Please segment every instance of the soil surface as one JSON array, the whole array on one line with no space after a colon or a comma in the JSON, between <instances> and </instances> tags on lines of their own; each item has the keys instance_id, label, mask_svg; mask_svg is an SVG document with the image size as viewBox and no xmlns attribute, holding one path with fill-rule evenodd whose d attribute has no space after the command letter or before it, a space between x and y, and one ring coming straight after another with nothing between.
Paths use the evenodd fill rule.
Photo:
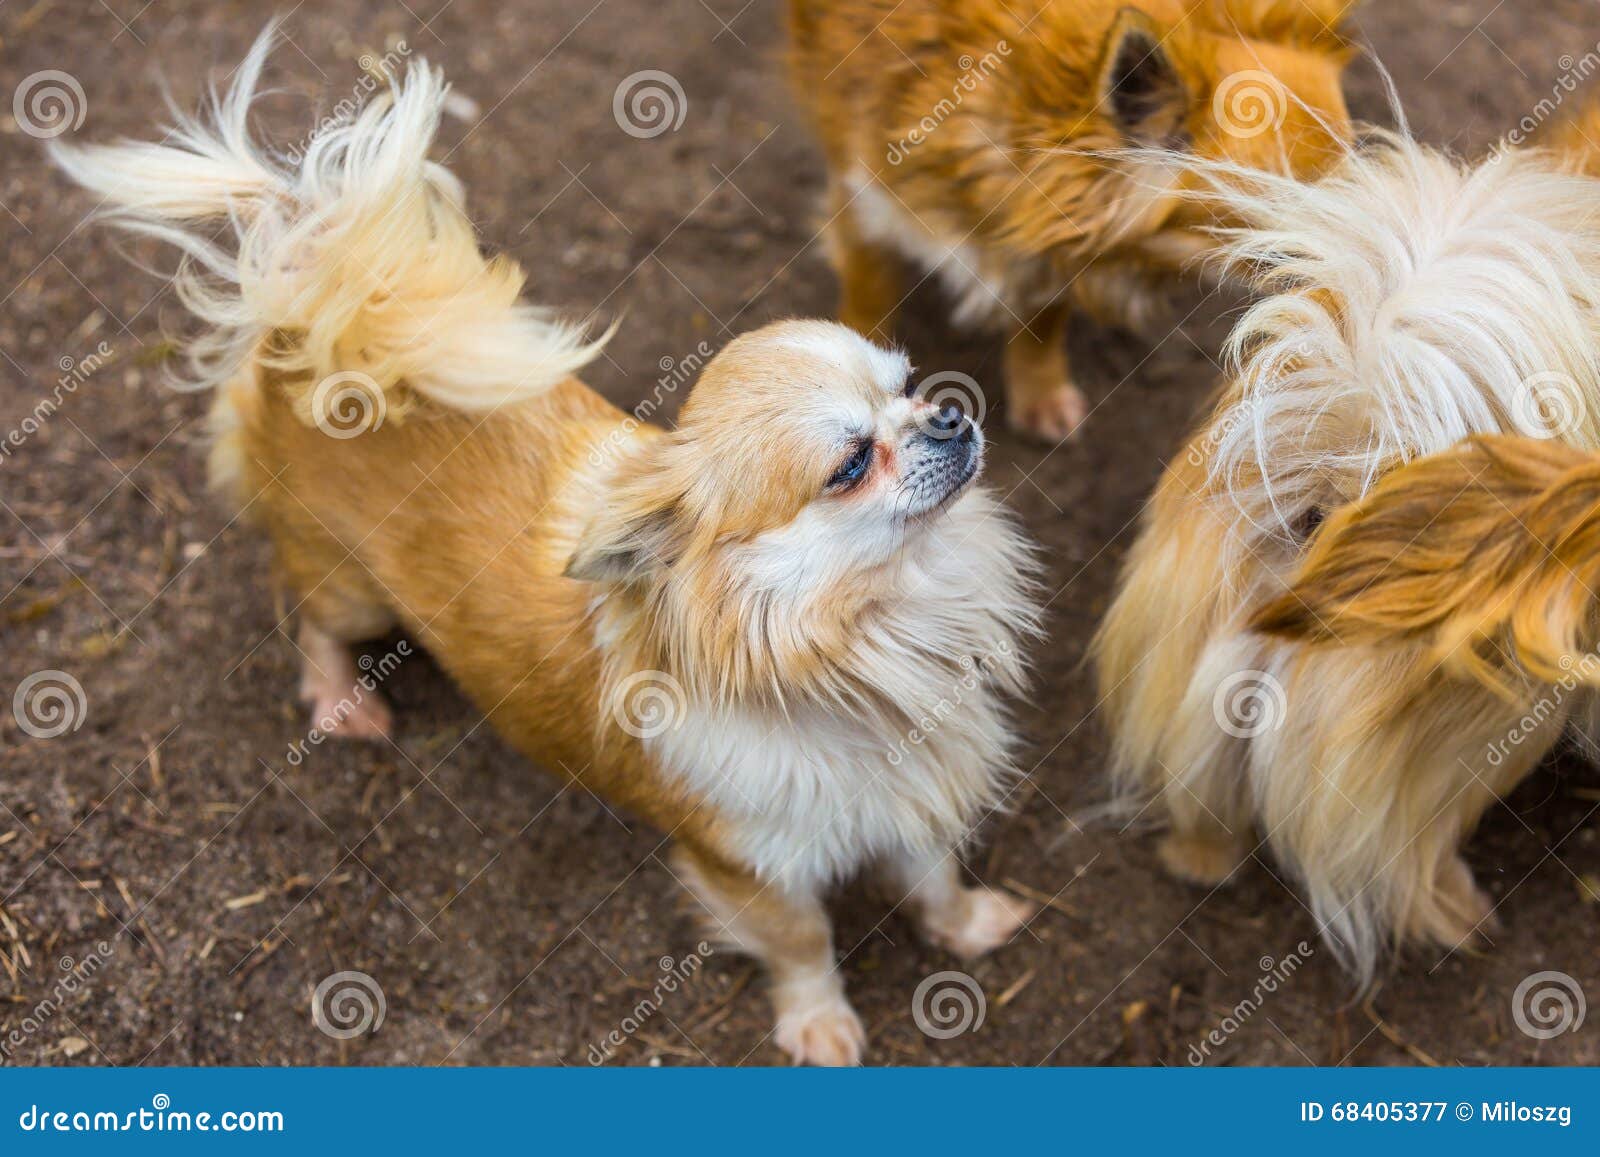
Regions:
<instances>
[{"instance_id":1,"label":"soil surface","mask_svg":"<svg viewBox=\"0 0 1600 1157\"><path fill-rule=\"evenodd\" d=\"M158 72L186 109L245 52L277 2L11 0L0 11L0 430L21 430L41 400L61 391L60 408L0 461L0 693L43 669L69 672L85 693L79 729L35 739L0 711L0 1059L29 1064L589 1064L613 1029L612 1064L780 1064L755 965L723 952L698 961L656 833L530 766L500 742L427 659L407 659L385 683L399 716L397 742L290 749L306 737L287 613L262 537L226 519L204 488L204 400L161 385L182 313L169 287L132 267L15 121L11 94L41 70L67 72L85 95L80 138L147 137L163 115ZM837 898L842 968L880 1064L1188 1064L1215 1028L1207 1064L1600 1064L1600 1020L1544 1041L1517 1029L1513 993L1530 974L1559 970L1600 1000L1600 775L1571 756L1556 760L1489 815L1467 852L1503 923L1489 952L1405 959L1370 1001L1355 999L1296 896L1264 857L1215 894L1179 885L1160 871L1149 835L1091 823L1106 747L1083 657L1145 496L1218 375L1214 358L1235 302L1195 297L1158 333L1138 337L1080 328L1072 344L1095 409L1081 437L1050 451L1017 442L991 414L993 483L1047 548L1052 596L1017 810L987 826L970 868L1053 902L1014 944L968 970L985 997L983 1023L952 1036L925 1035L911 1013L919 983L960 963L925 945L865 887ZM650 394L668 366L775 317L829 314L836 288L816 237L823 168L782 80L780 6L772 0L319 0L291 10L266 118L290 142L361 87L362 59L396 51L442 63L464 97L442 141L488 244L524 262L536 300L625 322L589 380L624 407ZM1418 135L1473 154L1524 118L1600 40L1600 8L1586 0L1386 0L1366 6L1359 31L1391 75ZM997 381L999 345L950 332L931 286L914 298L903 335L919 365ZM687 100L681 126L648 139L625 134L612 111L619 83L643 69L671 74ZM313 991L338 972L365 972L383 992L379 1029L342 1040L313 1024ZM1350 73L1356 112L1386 121L1381 74L1367 58ZM1304 961L1236 1025L1226 1019L1294 954ZM633 1025L666 972L693 973Z\"/></svg>"}]
</instances>

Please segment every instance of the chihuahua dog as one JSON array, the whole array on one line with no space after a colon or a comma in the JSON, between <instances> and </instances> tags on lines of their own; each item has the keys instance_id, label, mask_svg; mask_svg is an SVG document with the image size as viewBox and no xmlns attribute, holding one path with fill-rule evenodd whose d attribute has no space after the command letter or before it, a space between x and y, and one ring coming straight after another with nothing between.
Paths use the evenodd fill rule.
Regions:
<instances>
[{"instance_id":1,"label":"chihuahua dog","mask_svg":"<svg viewBox=\"0 0 1600 1157\"><path fill-rule=\"evenodd\" d=\"M1001 698L1023 684L1022 642L1037 630L1030 547L998 503L977 487L984 437L965 416L916 397L905 358L831 322L784 321L736 339L709 362L672 432L635 423L573 377L598 346L518 298L524 277L511 260L481 256L456 180L427 157L447 91L440 75L420 64L352 119L316 135L292 170L252 142L247 122L270 30L205 123L183 120L164 143L55 149L64 171L103 199L113 221L180 248L179 294L209 331L190 347L196 383L216 387L213 477L269 534L300 613L305 695L337 735L384 735L391 725L385 708L337 709L358 677L348 646L401 626L424 645L513 745L656 825L676 842L675 871L726 942L763 959L772 976L777 1043L799 1063L854 1064L866 1043L837 971L824 892L864 866L881 865L922 930L940 946L970 956L1007 942L1034 910L1016 897L963 883L956 854L977 823L1009 794L1014 736Z\"/></svg>"},{"instance_id":2,"label":"chihuahua dog","mask_svg":"<svg viewBox=\"0 0 1600 1157\"><path fill-rule=\"evenodd\" d=\"M870 336L886 335L904 298L899 266L907 259L950 290L957 323L994 325L1006 332L1005 368L1008 421L1021 433L1056 442L1077 428L1089 409L1069 370L1063 335L1074 306L1108 318L1140 321L1183 265L1213 249L1212 217L1196 211L1182 154L1305 175L1328 165L1342 152L1350 130L1340 79L1352 51L1340 31L1349 0L790 0L793 87L815 123L830 169L829 238L842 287L841 320Z\"/></svg>"},{"instance_id":3,"label":"chihuahua dog","mask_svg":"<svg viewBox=\"0 0 1600 1157\"><path fill-rule=\"evenodd\" d=\"M1321 524L1404 464L1478 434L1511 433L1600 449L1600 181L1581 174L1593 159L1555 149L1508 148L1474 167L1395 134L1348 158L1319 184L1230 172L1216 184L1225 209L1250 225L1230 239L1230 256L1264 291L1229 338L1230 378L1205 422L1164 472L1095 645L1103 701L1112 731L1114 780L1131 807L1170 826L1159 854L1172 873L1210 887L1222 883L1262 844L1302 883L1321 929L1361 983L1370 983L1383 956L1410 943L1457 947L1481 939L1492 911L1459 850L1485 809L1526 774L1559 731L1565 710L1525 715L1556 667L1539 631L1567 646L1541 584L1523 591L1478 497L1454 513L1435 473L1399 474L1353 515L1359 534ZM1502 686L1450 678L1437 659L1505 618L1516 628L1506 641L1531 682ZM1381 547L1398 567L1357 601L1366 618L1339 603L1382 572ZM1484 460L1485 450L1451 458L1451 470ZM1327 632L1352 642L1346 647L1312 645ZM1395 645L1371 647L1387 623ZM1506 599L1531 598L1513 614Z\"/></svg>"}]
</instances>

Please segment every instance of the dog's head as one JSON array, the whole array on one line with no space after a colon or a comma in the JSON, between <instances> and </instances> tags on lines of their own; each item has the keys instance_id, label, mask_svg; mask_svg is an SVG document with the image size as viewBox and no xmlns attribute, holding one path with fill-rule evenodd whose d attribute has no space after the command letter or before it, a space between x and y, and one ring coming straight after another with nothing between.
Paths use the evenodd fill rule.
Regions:
<instances>
[{"instance_id":1,"label":"dog's head","mask_svg":"<svg viewBox=\"0 0 1600 1157\"><path fill-rule=\"evenodd\" d=\"M953 660L974 641L966 627L950 628L957 608L976 625L1028 614L1014 573L1025 548L990 499L971 491L983 461L984 436L966 414L920 396L906 359L835 323L781 322L734 340L707 365L674 430L638 439L611 468L566 574L608 586L608 605L622 609L651 653L640 661L668 668L712 697L733 698L754 687L787 696L809 681L838 680L872 664L871 650L910 645ZM892 620L900 638L892 644L873 632Z\"/></svg>"},{"instance_id":2,"label":"dog's head","mask_svg":"<svg viewBox=\"0 0 1600 1157\"><path fill-rule=\"evenodd\" d=\"M1340 80L1353 51L1340 31L1349 0L1144 0L1115 9L1098 25L1076 5L1046 5L1015 32L1015 48L995 75L1003 95L1013 164L1029 175L1015 193L1018 238L1035 250L1088 237L1096 250L1120 239L1178 260L1207 246L1199 228L1218 223L1209 204L1185 195L1195 182L1181 162L1184 155L1305 177L1317 174L1342 155L1352 132Z\"/></svg>"},{"instance_id":3,"label":"dog's head","mask_svg":"<svg viewBox=\"0 0 1600 1157\"><path fill-rule=\"evenodd\" d=\"M706 367L672 434L648 439L616 469L605 511L591 523L568 567L570 576L612 582L645 582L671 568L714 567L726 581L800 590L842 581L892 560L909 537L929 533L938 513L964 493L981 469L984 443L981 431L961 410L920 397L907 359L833 323L796 321L776 324L736 339Z\"/></svg>"}]
</instances>

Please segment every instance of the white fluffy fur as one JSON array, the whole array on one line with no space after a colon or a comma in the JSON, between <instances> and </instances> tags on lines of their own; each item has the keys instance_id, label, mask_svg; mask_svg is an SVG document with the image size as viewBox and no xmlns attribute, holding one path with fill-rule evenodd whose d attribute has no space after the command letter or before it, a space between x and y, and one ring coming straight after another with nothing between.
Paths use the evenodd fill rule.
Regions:
<instances>
[{"instance_id":1,"label":"white fluffy fur","mask_svg":"<svg viewBox=\"0 0 1600 1157\"><path fill-rule=\"evenodd\" d=\"M1259 173L1219 171L1215 194L1225 209L1249 225L1228 237L1223 260L1265 294L1244 316L1226 345L1238 396L1214 416L1212 472L1250 515L1271 509L1284 526L1313 503L1359 497L1381 474L1412 458L1444 449L1474 432L1561 433L1579 445L1600 443L1600 182L1561 172L1546 154L1509 150L1490 163L1470 165L1402 136L1388 135L1349 157L1328 179L1310 184ZM1569 428L1557 430L1545 416L1551 411L1573 415Z\"/></svg>"},{"instance_id":2,"label":"white fluffy fur","mask_svg":"<svg viewBox=\"0 0 1600 1157\"><path fill-rule=\"evenodd\" d=\"M1023 641L1035 628L1031 551L1007 514L982 490L958 499L934 530L913 529L898 551L895 594L885 596L881 611L865 617L849 659L810 692L791 688L781 706L693 700L683 725L652 740L661 763L739 822L736 837L740 852L762 877L797 891L820 889L883 857L939 855L965 842L977 821L1003 801L1016 773L1011 760L1016 741L1001 697L1021 690L1024 673ZM849 580L847 561L841 573L779 589L770 621L804 627L808 601ZM803 570L806 553L787 535L781 549L793 570Z\"/></svg>"},{"instance_id":3,"label":"white fluffy fur","mask_svg":"<svg viewBox=\"0 0 1600 1157\"><path fill-rule=\"evenodd\" d=\"M194 386L221 386L253 358L315 382L338 370L365 373L386 391L400 384L444 406L477 411L537 394L584 366L598 352L577 327L553 322L545 312L516 299L523 279L513 262L482 258L455 178L427 158L448 92L441 73L419 62L351 119L312 138L298 167L287 167L251 138L248 118L275 29L269 25L239 68L233 85L204 118L181 117L164 142L52 147L52 156L71 178L102 198L102 216L132 232L173 244L184 255L174 283L185 306L209 328L187 345ZM263 342L277 329L296 338L264 352ZM404 405L404 395L390 398L390 414Z\"/></svg>"}]
</instances>

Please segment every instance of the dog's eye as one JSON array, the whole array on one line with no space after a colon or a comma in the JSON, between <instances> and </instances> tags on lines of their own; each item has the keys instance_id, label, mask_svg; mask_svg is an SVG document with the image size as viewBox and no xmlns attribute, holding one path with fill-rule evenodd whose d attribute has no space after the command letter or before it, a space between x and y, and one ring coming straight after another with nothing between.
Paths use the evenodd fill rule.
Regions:
<instances>
[{"instance_id":1,"label":"dog's eye","mask_svg":"<svg viewBox=\"0 0 1600 1157\"><path fill-rule=\"evenodd\" d=\"M919 383L912 376L908 375L906 382L902 389L902 396L909 398L914 397L917 393Z\"/></svg>"},{"instance_id":2,"label":"dog's eye","mask_svg":"<svg viewBox=\"0 0 1600 1157\"><path fill-rule=\"evenodd\" d=\"M859 443L837 470L828 483L829 489L844 489L855 485L864 477L873 460L874 444L871 440Z\"/></svg>"},{"instance_id":3,"label":"dog's eye","mask_svg":"<svg viewBox=\"0 0 1600 1157\"><path fill-rule=\"evenodd\" d=\"M1311 507L1301 515L1292 528L1292 532L1297 542L1303 544L1308 542L1325 520L1325 511L1320 507Z\"/></svg>"}]
</instances>

